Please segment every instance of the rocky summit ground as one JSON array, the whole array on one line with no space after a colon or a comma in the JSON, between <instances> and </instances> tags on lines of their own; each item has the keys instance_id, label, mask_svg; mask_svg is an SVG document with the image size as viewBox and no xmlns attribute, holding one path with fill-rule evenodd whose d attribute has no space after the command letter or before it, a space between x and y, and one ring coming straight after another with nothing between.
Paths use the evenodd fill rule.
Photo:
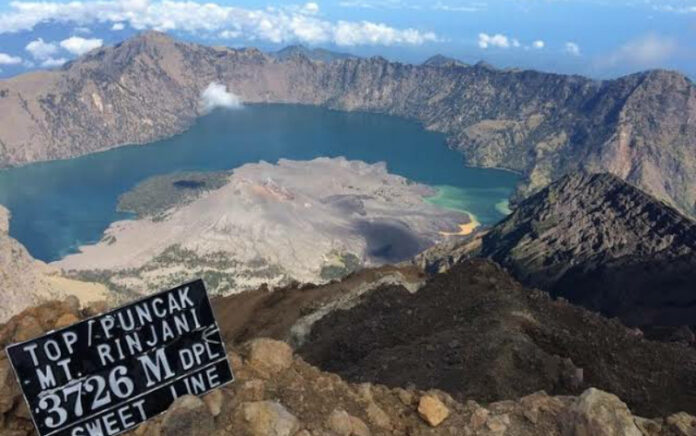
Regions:
<instances>
[{"instance_id":1,"label":"rocky summit ground","mask_svg":"<svg viewBox=\"0 0 696 436\"><path fill-rule=\"evenodd\" d=\"M696 418L685 413L677 413L657 419L646 419L633 415L627 406L615 395L595 389L588 389L577 396L550 396L543 392L536 392L516 400L481 404L473 400L457 401L443 391L406 388L392 388L370 383L348 383L335 374L324 372L306 363L286 343L270 339L258 338L232 348L228 354L236 376L236 381L201 398L186 396L176 401L167 412L132 431L130 435L189 436L358 436L381 435L471 435L688 436L696 432ZM50 303L30 309L15 317L0 329L0 345L34 336L44 331L62 326L104 308L96 306L81 311L74 301ZM34 434L29 416L6 358L0 358L0 435L25 436Z\"/></svg>"},{"instance_id":2,"label":"rocky summit ground","mask_svg":"<svg viewBox=\"0 0 696 436\"><path fill-rule=\"evenodd\" d=\"M446 273L434 276L415 294L400 286L384 286L362 296L360 302L347 309L334 311L315 322L309 336L299 352L307 361L354 382L375 382L394 387L412 385L421 389L439 388L461 401L471 398L483 401L494 401L514 399L541 390L554 394L577 395L589 387L596 387L617 394L636 412L649 416L657 416L682 410L696 414L696 348L686 343L664 343L646 340L639 330L627 328L617 320L611 320L562 300L553 300L548 293L523 287L499 266L487 260L475 259L459 263Z\"/></svg>"}]
</instances>

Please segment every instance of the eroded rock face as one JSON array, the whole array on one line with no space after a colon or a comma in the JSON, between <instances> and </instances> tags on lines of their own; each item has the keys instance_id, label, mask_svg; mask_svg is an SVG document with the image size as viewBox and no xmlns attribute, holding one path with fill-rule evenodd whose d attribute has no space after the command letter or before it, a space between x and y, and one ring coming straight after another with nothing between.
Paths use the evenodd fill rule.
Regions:
<instances>
[{"instance_id":1,"label":"eroded rock face","mask_svg":"<svg viewBox=\"0 0 696 436\"><path fill-rule=\"evenodd\" d=\"M418 412L423 419L432 427L436 427L442 423L450 414L449 410L437 397L429 395L425 395L419 400Z\"/></svg>"},{"instance_id":2,"label":"eroded rock face","mask_svg":"<svg viewBox=\"0 0 696 436\"><path fill-rule=\"evenodd\" d=\"M592 435L605 436L621 435L626 436L642 436L642 433L634 422L634 418L626 405L616 396L590 387L570 407L567 424L569 429L569 433L578 436Z\"/></svg>"},{"instance_id":3,"label":"eroded rock face","mask_svg":"<svg viewBox=\"0 0 696 436\"><path fill-rule=\"evenodd\" d=\"M566 173L580 168L608 171L641 186L662 199L672 202L688 213L695 213L696 193L692 188L696 183L696 87L683 75L665 71L651 71L602 82L585 78L529 71L503 71L480 64L468 66L438 60L421 65L408 65L377 58L365 59L343 58L321 61L300 55L279 58L253 49L214 48L176 41L161 33L147 32L115 46L94 51L58 71L34 73L0 81L0 113L15 113L5 126L0 120L0 166L75 156L122 144L147 142L179 132L189 126L202 111L198 104L200 92L212 82L221 82L247 102L304 103L346 110L376 111L416 119L430 129L447 133L451 145L461 150L471 165L505 167L525 173L528 182L523 193L533 192Z\"/></svg>"},{"instance_id":4,"label":"eroded rock face","mask_svg":"<svg viewBox=\"0 0 696 436\"><path fill-rule=\"evenodd\" d=\"M5 234L9 232L9 224L10 216L9 211L5 208L1 206L0 207L0 234Z\"/></svg>"},{"instance_id":5,"label":"eroded rock face","mask_svg":"<svg viewBox=\"0 0 696 436\"><path fill-rule=\"evenodd\" d=\"M214 417L218 416L221 412L224 398L222 392L219 390L215 390L203 396L203 400L208 408L209 411L212 415Z\"/></svg>"},{"instance_id":6,"label":"eroded rock face","mask_svg":"<svg viewBox=\"0 0 696 436\"><path fill-rule=\"evenodd\" d=\"M349 415L344 409L335 409L330 415L327 421L327 426L331 431L340 436L370 436L370 431L368 427L363 421L356 417Z\"/></svg>"},{"instance_id":7,"label":"eroded rock face","mask_svg":"<svg viewBox=\"0 0 696 436\"><path fill-rule=\"evenodd\" d=\"M627 324L636 326L673 325L691 325L696 319L696 286L696 222L635 187L610 174L575 173L562 178L537 194L520 203L513 213L483 236L480 252L505 267L525 285L540 288L611 317L619 317Z\"/></svg>"},{"instance_id":8,"label":"eroded rock face","mask_svg":"<svg viewBox=\"0 0 696 436\"><path fill-rule=\"evenodd\" d=\"M187 395L177 399L170 407L162 420L161 429L162 436L179 436L183 435L200 436L209 436L214 428L214 424L212 415L203 401L196 396Z\"/></svg>"},{"instance_id":9,"label":"eroded rock face","mask_svg":"<svg viewBox=\"0 0 696 436\"><path fill-rule=\"evenodd\" d=\"M66 279L60 276L56 270L33 258L23 245L9 235L10 225L10 212L0 204L0 302L0 322L5 322L13 315L18 313L28 307L54 299L66 299L78 294L85 303L101 298L106 298L106 292L105 287L95 284ZM64 322L70 321L66 318Z\"/></svg>"},{"instance_id":10,"label":"eroded rock face","mask_svg":"<svg viewBox=\"0 0 696 436\"><path fill-rule=\"evenodd\" d=\"M241 410L242 419L246 425L242 434L252 436L294 436L300 427L299 422L283 405L276 401L258 401L244 403L240 406Z\"/></svg>"},{"instance_id":11,"label":"eroded rock face","mask_svg":"<svg viewBox=\"0 0 696 436\"><path fill-rule=\"evenodd\" d=\"M263 338L249 342L249 364L256 370L261 373L272 375L276 374L286 369L292 365L293 354L292 350L286 343Z\"/></svg>"}]
</instances>

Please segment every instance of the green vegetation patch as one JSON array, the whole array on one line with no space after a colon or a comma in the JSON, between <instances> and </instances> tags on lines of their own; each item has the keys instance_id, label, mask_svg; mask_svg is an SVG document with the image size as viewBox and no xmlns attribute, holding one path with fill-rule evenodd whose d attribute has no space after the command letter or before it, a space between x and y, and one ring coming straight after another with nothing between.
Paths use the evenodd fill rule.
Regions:
<instances>
[{"instance_id":1,"label":"green vegetation patch","mask_svg":"<svg viewBox=\"0 0 696 436\"><path fill-rule=\"evenodd\" d=\"M178 245L172 245L141 267L118 270L102 270L66 271L68 277L85 281L101 283L114 292L116 299L122 301L141 295L166 289L197 278L203 279L211 296L237 291L237 278L243 282L251 279L263 282L271 282L280 279L280 284L288 282L286 272L278 265L269 263L260 257L243 263L231 258L227 252L215 252L202 255ZM133 285L122 285L129 282Z\"/></svg>"},{"instance_id":2,"label":"green vegetation patch","mask_svg":"<svg viewBox=\"0 0 696 436\"><path fill-rule=\"evenodd\" d=\"M164 213L172 207L187 204L199 197L203 192L219 189L227 183L231 172L227 171L218 172L180 172L152 177L138 184L131 190L120 196L117 207L118 211L135 213L138 218L151 217L156 220L164 219Z\"/></svg>"},{"instance_id":3,"label":"green vegetation patch","mask_svg":"<svg viewBox=\"0 0 696 436\"><path fill-rule=\"evenodd\" d=\"M358 269L361 264L360 258L352 253L342 253L340 254L336 253L336 258L331 260L331 263L323 266L320 272L320 277L325 280L331 280L340 279L348 275Z\"/></svg>"}]
</instances>

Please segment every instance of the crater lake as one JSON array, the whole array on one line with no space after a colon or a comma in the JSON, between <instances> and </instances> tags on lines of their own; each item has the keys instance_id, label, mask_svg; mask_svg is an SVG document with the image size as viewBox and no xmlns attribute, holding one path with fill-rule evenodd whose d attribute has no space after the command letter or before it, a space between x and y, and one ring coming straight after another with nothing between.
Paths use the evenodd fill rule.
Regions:
<instances>
[{"instance_id":1,"label":"crater lake","mask_svg":"<svg viewBox=\"0 0 696 436\"><path fill-rule=\"evenodd\" d=\"M317 107L294 105L249 105L240 109L230 110L221 109L199 118L188 130L175 136L144 145L130 145L71 159L38 163L0 171L0 203L12 212L10 235L24 244L33 256L47 262L57 260L85 245L99 241L109 223L130 217L116 210L119 196L148 177L182 171L218 171L261 160L274 163L279 159L307 160L322 156L333 157L341 156L370 163L385 161L389 172L438 188L438 194L428 200L440 206L467 211L481 224L490 225L502 219L507 211L506 201L515 189L519 176L509 171L466 167L461 153L448 148L443 134L427 131L415 122L387 115L356 112L340 112Z\"/></svg>"}]
</instances>

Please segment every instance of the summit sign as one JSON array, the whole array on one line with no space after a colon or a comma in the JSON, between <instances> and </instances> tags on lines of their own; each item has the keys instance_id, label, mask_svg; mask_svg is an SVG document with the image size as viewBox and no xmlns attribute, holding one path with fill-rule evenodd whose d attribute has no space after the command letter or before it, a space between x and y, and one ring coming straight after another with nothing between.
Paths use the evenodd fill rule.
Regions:
<instances>
[{"instance_id":1,"label":"summit sign","mask_svg":"<svg viewBox=\"0 0 696 436\"><path fill-rule=\"evenodd\" d=\"M40 436L112 436L126 431L167 409L176 398L183 395L200 395L234 380L219 330L203 282L199 280L148 297L128 305L26 342L10 345L6 350L16 374Z\"/></svg>"}]
</instances>

